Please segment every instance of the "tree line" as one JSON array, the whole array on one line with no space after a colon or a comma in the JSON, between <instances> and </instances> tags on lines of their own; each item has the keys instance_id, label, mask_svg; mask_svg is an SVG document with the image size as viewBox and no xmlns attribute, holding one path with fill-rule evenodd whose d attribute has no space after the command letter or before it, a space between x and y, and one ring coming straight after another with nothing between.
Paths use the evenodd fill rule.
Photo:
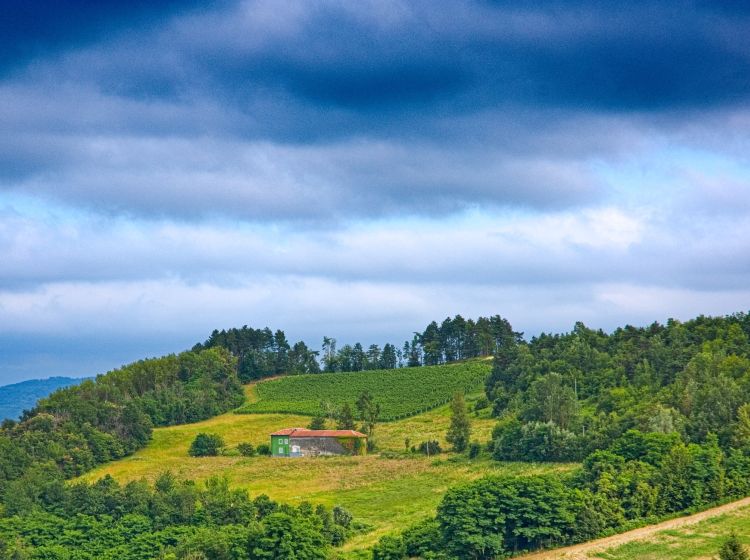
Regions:
<instances>
[{"instance_id":1,"label":"tree line","mask_svg":"<svg viewBox=\"0 0 750 560\"><path fill-rule=\"evenodd\" d=\"M439 324L433 320L422 332L415 332L413 337L399 346L389 343L383 345L371 344L366 347L358 342L338 347L336 338L324 336L320 351L311 349L302 340L291 344L282 330L273 331L269 328L257 329L247 326L213 331L207 340L194 346L193 351L217 347L226 348L237 360L237 369L239 377L243 383L275 375L396 369L402 367L418 367L424 365L436 365L467 359L493 355L508 339L519 340L522 335L513 331L509 322L498 315L486 318L464 319L460 314L452 318L448 317Z\"/></svg>"},{"instance_id":2,"label":"tree line","mask_svg":"<svg viewBox=\"0 0 750 560\"><path fill-rule=\"evenodd\" d=\"M710 434L717 436L721 449L742 448L750 441L750 315L740 313L725 317L701 317L682 323L671 319L665 326L656 323L644 328L624 327L610 334L589 329L579 322L571 332L561 335L541 335L530 340L513 342L502 347L496 355L492 373L486 382L486 394L499 421L494 434L493 451L498 459L523 460L578 460L632 429L648 432L675 433L686 443L703 443Z\"/></svg>"},{"instance_id":3,"label":"tree line","mask_svg":"<svg viewBox=\"0 0 750 560\"><path fill-rule=\"evenodd\" d=\"M193 351L219 347L228 350L237 361L237 375L243 383L275 375L288 374L320 373L320 367L317 357L319 353L308 348L304 342L300 341L291 345L282 329L274 332L269 328L256 329L245 326L241 328L231 328L227 330L214 330L206 341L195 345Z\"/></svg>"},{"instance_id":4,"label":"tree line","mask_svg":"<svg viewBox=\"0 0 750 560\"><path fill-rule=\"evenodd\" d=\"M679 512L699 510L724 501L750 495L750 316L744 312L722 317L698 317L685 323L674 320L641 328L626 326L608 334L577 323L571 332L554 335L543 334L528 341L510 334L496 350L493 370L486 383L486 402L498 420L486 452L498 460L531 461L582 461L582 466L569 474L510 478L493 476L449 490L433 518L398 535L384 538L373 551L375 560L444 556L471 559L504 557L516 552L579 542L655 520Z\"/></svg>"},{"instance_id":5,"label":"tree line","mask_svg":"<svg viewBox=\"0 0 750 560\"><path fill-rule=\"evenodd\" d=\"M321 369L328 372L343 371L355 371L439 365L456 361L493 355L508 339L521 340L522 333L513 332L509 321L497 315L488 318L464 319L460 314L452 318L448 317L439 324L433 320L422 332L415 332L411 340L407 340L399 347L389 343L385 344L382 349L376 344L372 344L365 350L362 344L345 345L337 349L335 339L324 336L321 359Z\"/></svg>"},{"instance_id":6,"label":"tree line","mask_svg":"<svg viewBox=\"0 0 750 560\"><path fill-rule=\"evenodd\" d=\"M52 560L73 558L83 560L264 560L295 558L299 560L324 560L333 546L340 546L359 526L348 511L340 507L330 508L305 502L296 507L275 502L263 494L252 499L246 491L230 488L226 479L212 478L202 485L178 480L168 472L159 476L152 487L142 480L121 485L108 476L93 484L66 484L58 471L47 466L37 466L20 494L7 496L5 510L0 519L0 560Z\"/></svg>"}]
</instances>

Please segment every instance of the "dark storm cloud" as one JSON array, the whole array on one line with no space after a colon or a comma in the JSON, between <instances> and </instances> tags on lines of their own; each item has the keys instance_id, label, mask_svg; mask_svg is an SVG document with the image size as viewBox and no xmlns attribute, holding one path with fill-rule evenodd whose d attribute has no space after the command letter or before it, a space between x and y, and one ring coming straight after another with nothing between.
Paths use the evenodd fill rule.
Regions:
<instances>
[{"instance_id":1,"label":"dark storm cloud","mask_svg":"<svg viewBox=\"0 0 750 560\"><path fill-rule=\"evenodd\" d=\"M37 57L53 55L60 51L85 45L105 39L128 28L150 26L165 21L171 15L189 10L200 3L196 0L131 0L124 2L117 0L66 0L62 2L54 0L3 0L0 22L0 75L15 70Z\"/></svg>"},{"instance_id":2,"label":"dark storm cloud","mask_svg":"<svg viewBox=\"0 0 750 560\"><path fill-rule=\"evenodd\" d=\"M673 1L657 3L575 2L305 2L264 1L197 4L137 2L124 11L120 3L78 2L65 7L12 1L6 43L13 54L4 62L15 70L0 85L0 119L7 134L0 141L0 188L59 200L98 211L187 218L223 215L258 221L291 220L313 221L409 214L446 215L479 205L550 210L601 202L609 192L591 165L634 149L653 131L669 134L670 122L706 124L723 112L745 107L750 93L750 17L740 4Z\"/></svg>"},{"instance_id":3,"label":"dark storm cloud","mask_svg":"<svg viewBox=\"0 0 750 560\"><path fill-rule=\"evenodd\" d=\"M676 0L664 2L567 2L507 3L447 1L441 2L378 2L350 5L332 2L313 2L297 5L287 2L213 3L187 17L166 17L181 3L158 3L158 10L145 2L128 3L86 2L44 5L13 1L10 11L23 14L18 25L9 17L5 46L53 43L46 32L63 33L74 43L96 34L103 62L86 65L75 78L88 78L105 90L136 98L144 92L161 97L215 95L251 109L280 95L279 104L300 103L311 109L310 116L318 122L317 107L334 107L364 115L380 121L383 111L428 113L470 112L507 103L536 107L619 110L696 108L744 102L750 94L750 12L739 3L699 3ZM118 25L130 31L116 40L107 40L107 25ZM56 52L65 52L71 45L63 41Z\"/></svg>"},{"instance_id":4,"label":"dark storm cloud","mask_svg":"<svg viewBox=\"0 0 750 560\"><path fill-rule=\"evenodd\" d=\"M205 29L208 40L192 52L191 61L202 74L211 76L216 86L242 101L261 88L288 93L300 102L344 108L360 113L391 111L474 111L479 107L510 103L525 106L595 110L650 110L709 107L746 101L750 91L750 60L748 15L739 8L677 1L656 3L566 2L507 4L452 2L385 3L392 9L373 10L372 3L354 11L339 4L316 3L299 18L293 34L271 32L260 37L242 38L248 21L254 16L252 4L230 25L220 27L221 34Z\"/></svg>"}]
</instances>

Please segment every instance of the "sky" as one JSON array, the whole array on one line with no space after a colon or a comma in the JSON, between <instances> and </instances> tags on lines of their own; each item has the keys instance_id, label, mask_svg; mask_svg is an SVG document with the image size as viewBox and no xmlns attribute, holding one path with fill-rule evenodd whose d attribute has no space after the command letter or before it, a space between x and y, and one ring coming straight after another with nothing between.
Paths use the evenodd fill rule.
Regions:
<instances>
[{"instance_id":1,"label":"sky","mask_svg":"<svg viewBox=\"0 0 750 560\"><path fill-rule=\"evenodd\" d=\"M576 321L601 329L750 310L750 3L739 1L425 1L223 0L218 2L78 0L67 1L5 0L0 25L0 384L53 375L90 376L141 358L188 349L216 328L269 326L317 348L326 334L344 342L399 343L434 320L460 314L467 318L500 314L526 335L570 330Z\"/></svg>"}]
</instances>

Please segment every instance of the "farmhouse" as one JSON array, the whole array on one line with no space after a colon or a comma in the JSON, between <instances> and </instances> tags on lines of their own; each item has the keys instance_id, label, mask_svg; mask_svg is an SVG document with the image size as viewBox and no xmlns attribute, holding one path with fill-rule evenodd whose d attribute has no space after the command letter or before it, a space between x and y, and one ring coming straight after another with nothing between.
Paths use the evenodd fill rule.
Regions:
<instances>
[{"instance_id":1,"label":"farmhouse","mask_svg":"<svg viewBox=\"0 0 750 560\"><path fill-rule=\"evenodd\" d=\"M303 428L287 428L271 434L271 448L273 457L303 457L325 455L366 455L367 443L367 435L353 430L311 430Z\"/></svg>"}]
</instances>

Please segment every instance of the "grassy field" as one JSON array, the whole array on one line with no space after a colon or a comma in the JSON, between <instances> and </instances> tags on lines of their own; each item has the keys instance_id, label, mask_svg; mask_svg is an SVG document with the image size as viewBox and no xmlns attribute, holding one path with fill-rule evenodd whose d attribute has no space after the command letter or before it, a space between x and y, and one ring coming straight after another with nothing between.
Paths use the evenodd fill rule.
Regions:
<instances>
[{"instance_id":1,"label":"grassy field","mask_svg":"<svg viewBox=\"0 0 750 560\"><path fill-rule=\"evenodd\" d=\"M143 478L152 481L162 472L169 470L182 478L202 480L215 475L226 476L233 486L245 488L253 495L264 493L277 500L294 503L306 500L331 506L338 504L350 509L357 519L372 525L374 530L353 538L344 548L351 557L370 546L382 535L400 529L432 513L448 487L489 474L513 474L540 472L570 468L565 465L533 465L518 463L499 463L485 457L471 461L448 453L430 459L424 456L393 453L388 457L375 454L364 457L337 457L288 459L228 456L191 459L186 452L196 433L207 432L221 435L229 448L241 442L268 443L270 433L281 428L307 425L310 417L284 414L235 414L229 413L199 423L155 429L150 445L132 456L103 466L85 475L84 480L92 481L109 474L122 482ZM429 439L438 439L447 447L444 438L450 419L448 407L442 406L428 412L399 421L382 423L377 426L377 439L381 451L402 452L406 436L414 444ZM473 439L488 442L494 422L485 412L480 414L472 413ZM248 402L257 401L256 385L247 388Z\"/></svg>"},{"instance_id":2,"label":"grassy field","mask_svg":"<svg viewBox=\"0 0 750 560\"><path fill-rule=\"evenodd\" d=\"M278 413L312 415L321 413L321 402L328 402L334 405L348 403L353 406L358 396L364 391L370 391L381 406L381 420L393 420L403 418L426 411L448 402L455 391L470 393L479 391L491 369L491 360L473 360L466 362L439 366L358 372L292 376L259 383L257 387L259 399L240 408L239 412L254 413Z\"/></svg>"},{"instance_id":3,"label":"grassy field","mask_svg":"<svg viewBox=\"0 0 750 560\"><path fill-rule=\"evenodd\" d=\"M750 546L750 506L702 521L694 525L663 531L648 539L641 541L634 541L606 551L592 554L589 557L610 560L707 560L718 558L718 551L725 539L734 531L746 546Z\"/></svg>"}]
</instances>

